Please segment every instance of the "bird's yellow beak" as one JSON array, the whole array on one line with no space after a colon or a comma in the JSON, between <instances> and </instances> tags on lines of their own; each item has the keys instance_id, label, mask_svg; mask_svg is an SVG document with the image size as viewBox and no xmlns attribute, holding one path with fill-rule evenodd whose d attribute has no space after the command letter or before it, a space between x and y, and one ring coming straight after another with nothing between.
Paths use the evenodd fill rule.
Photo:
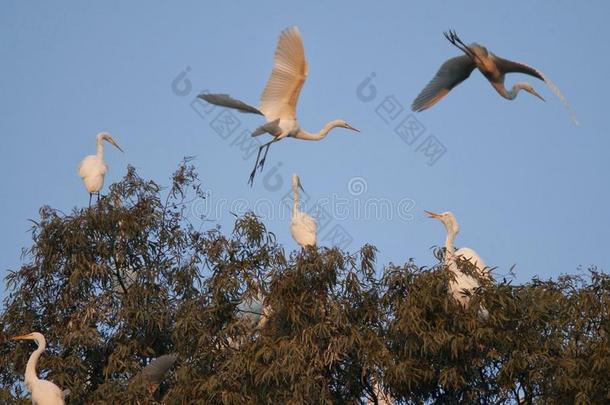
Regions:
<instances>
[{"instance_id":1,"label":"bird's yellow beak","mask_svg":"<svg viewBox=\"0 0 610 405\"><path fill-rule=\"evenodd\" d=\"M545 99L537 92L533 89L529 90L529 92L543 101L545 101Z\"/></svg>"},{"instance_id":2,"label":"bird's yellow beak","mask_svg":"<svg viewBox=\"0 0 610 405\"><path fill-rule=\"evenodd\" d=\"M10 338L10 340L21 340L32 339L32 335L31 334L27 334L25 335L21 335Z\"/></svg>"},{"instance_id":3,"label":"bird's yellow beak","mask_svg":"<svg viewBox=\"0 0 610 405\"><path fill-rule=\"evenodd\" d=\"M348 129L358 132L359 132L361 131L357 129L346 123L345 126L346 129Z\"/></svg>"},{"instance_id":4,"label":"bird's yellow beak","mask_svg":"<svg viewBox=\"0 0 610 405\"><path fill-rule=\"evenodd\" d=\"M424 210L426 214L427 214L429 218L434 218L439 219L440 217L440 215L436 213L430 211Z\"/></svg>"},{"instance_id":5,"label":"bird's yellow beak","mask_svg":"<svg viewBox=\"0 0 610 405\"><path fill-rule=\"evenodd\" d=\"M115 140L111 138L107 140L109 141L109 142L118 149L122 152L124 153L124 152L120 146L114 141Z\"/></svg>"}]
</instances>

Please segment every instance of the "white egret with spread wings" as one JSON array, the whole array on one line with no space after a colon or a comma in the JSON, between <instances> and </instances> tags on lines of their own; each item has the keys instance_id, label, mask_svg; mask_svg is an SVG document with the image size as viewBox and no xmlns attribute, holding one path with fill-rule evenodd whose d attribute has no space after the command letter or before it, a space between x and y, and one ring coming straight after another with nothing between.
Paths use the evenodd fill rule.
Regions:
<instances>
[{"instance_id":1,"label":"white egret with spread wings","mask_svg":"<svg viewBox=\"0 0 610 405\"><path fill-rule=\"evenodd\" d=\"M469 45L464 44L454 31L444 34L448 40L465 54L451 58L444 62L434 77L420 93L413 102L411 107L413 111L423 111L433 106L449 93L452 89L468 78L476 67L482 73L501 96L510 100L514 100L522 89L543 100L545 99L527 82L519 82L513 85L511 89L507 90L504 84L506 73L523 73L537 78L545 82L549 88L553 91L569 110L574 123L578 124L575 114L571 110L570 105L557 86L544 74L539 70L526 64L501 58L489 51L483 46L476 43Z\"/></svg>"},{"instance_id":2,"label":"white egret with spread wings","mask_svg":"<svg viewBox=\"0 0 610 405\"><path fill-rule=\"evenodd\" d=\"M272 135L273 139L259 147L255 165L250 176L249 182L252 186L257 168L262 171L270 145L287 137L291 137L303 140L317 141L325 138L332 129L336 127L359 131L343 120L337 119L329 122L316 133L311 133L302 129L297 120L296 107L301 90L308 74L308 64L305 57L303 42L297 26L284 30L280 36L275 53L273 70L261 96L259 109L224 94L200 94L199 98L216 105L232 108L244 113L251 113L263 115L267 122L253 131L252 136L258 136L266 133ZM264 148L264 153L261 160L261 153Z\"/></svg>"}]
</instances>

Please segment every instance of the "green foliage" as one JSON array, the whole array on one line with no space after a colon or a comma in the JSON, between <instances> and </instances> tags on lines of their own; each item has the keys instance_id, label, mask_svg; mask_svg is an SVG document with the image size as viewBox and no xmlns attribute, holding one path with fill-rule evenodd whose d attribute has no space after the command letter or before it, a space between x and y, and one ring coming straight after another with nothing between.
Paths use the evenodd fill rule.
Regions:
<instances>
[{"instance_id":1,"label":"green foliage","mask_svg":"<svg viewBox=\"0 0 610 405\"><path fill-rule=\"evenodd\" d=\"M375 275L375 247L365 246L353 255L333 248L311 248L287 255L256 217L249 214L236 220L234 231L227 235L218 228L203 231L189 222L189 208L194 198L204 198L194 169L186 160L174 175L169 190L140 178L133 168L95 207L74 210L69 216L45 206L32 229L33 246L24 252L24 266L7 277L8 294L0 320L0 403L30 403L20 383L33 344L7 340L14 335L40 330L49 344L37 367L40 375L71 391L68 403L207 403L244 404L361 403L376 400L375 381L399 403L513 403L520 399L529 403L608 403L610 397L610 276L592 270L587 278L563 276L556 281L535 280L516 287L506 280L482 283L467 309L459 306L446 291L450 276L440 264L433 269L418 268L412 261L403 266L387 265L380 280ZM178 354L178 362L153 396L136 376L152 358L169 353ZM257 296L261 291L270 310L266 324L259 330L235 315L239 301ZM482 304L490 315L485 320L480 313Z\"/></svg>"}]
</instances>

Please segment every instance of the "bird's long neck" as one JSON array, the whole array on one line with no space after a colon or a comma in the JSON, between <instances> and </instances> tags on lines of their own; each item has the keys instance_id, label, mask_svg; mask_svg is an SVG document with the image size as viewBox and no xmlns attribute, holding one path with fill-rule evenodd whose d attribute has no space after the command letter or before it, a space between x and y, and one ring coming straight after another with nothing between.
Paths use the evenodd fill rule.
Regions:
<instances>
[{"instance_id":1,"label":"bird's long neck","mask_svg":"<svg viewBox=\"0 0 610 405\"><path fill-rule=\"evenodd\" d=\"M32 384L38 381L36 370L36 366L39 359L41 355L44 351L46 346L45 342L38 341L38 347L30 356L27 363L26 367L25 376L25 381L26 385L31 391Z\"/></svg>"},{"instance_id":2,"label":"bird's long neck","mask_svg":"<svg viewBox=\"0 0 610 405\"><path fill-rule=\"evenodd\" d=\"M293 208L292 215L295 216L298 211L299 197L298 191L298 187L297 185L293 185L293 191L292 189L293 195Z\"/></svg>"},{"instance_id":3,"label":"bird's long neck","mask_svg":"<svg viewBox=\"0 0 610 405\"><path fill-rule=\"evenodd\" d=\"M503 82L493 82L492 84L501 96L509 100L515 99L520 91L524 89L526 84L524 83L517 83L512 86L511 90L507 90Z\"/></svg>"},{"instance_id":4,"label":"bird's long neck","mask_svg":"<svg viewBox=\"0 0 610 405\"><path fill-rule=\"evenodd\" d=\"M448 264L452 263L454 258L454 242L456 235L455 231L447 230L447 234L445 244L445 263Z\"/></svg>"},{"instance_id":5,"label":"bird's long neck","mask_svg":"<svg viewBox=\"0 0 610 405\"><path fill-rule=\"evenodd\" d=\"M316 133L311 133L301 129L298 131L296 138L304 140L310 140L315 141L319 140L324 139L333 128L343 125L341 120L333 120L324 125L321 130Z\"/></svg>"},{"instance_id":6,"label":"bird's long neck","mask_svg":"<svg viewBox=\"0 0 610 405\"><path fill-rule=\"evenodd\" d=\"M96 154L98 158L103 159L104 151L103 141L102 139L98 139L97 142L97 149Z\"/></svg>"}]
</instances>

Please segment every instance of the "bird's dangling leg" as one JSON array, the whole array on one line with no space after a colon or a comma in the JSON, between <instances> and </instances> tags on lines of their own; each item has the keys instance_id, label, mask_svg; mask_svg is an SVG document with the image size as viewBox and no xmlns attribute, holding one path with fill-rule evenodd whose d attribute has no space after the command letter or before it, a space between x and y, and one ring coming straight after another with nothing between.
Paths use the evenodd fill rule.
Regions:
<instances>
[{"instance_id":1,"label":"bird's dangling leg","mask_svg":"<svg viewBox=\"0 0 610 405\"><path fill-rule=\"evenodd\" d=\"M100 193L98 190L97 195L97 203L99 203L100 197Z\"/></svg>"},{"instance_id":2,"label":"bird's dangling leg","mask_svg":"<svg viewBox=\"0 0 610 405\"><path fill-rule=\"evenodd\" d=\"M254 178L259 164L259 160L261 153L262 149L266 146L264 145L263 145L259 147L256 160L254 167L254 168L251 173L250 176L248 183L251 187L253 184Z\"/></svg>"},{"instance_id":3,"label":"bird's dangling leg","mask_svg":"<svg viewBox=\"0 0 610 405\"><path fill-rule=\"evenodd\" d=\"M93 193L90 192L89 195L89 208L91 207L92 195Z\"/></svg>"},{"instance_id":4,"label":"bird's dangling leg","mask_svg":"<svg viewBox=\"0 0 610 405\"><path fill-rule=\"evenodd\" d=\"M262 173L262 171L263 167L266 160L267 154L270 147L271 142L269 143L268 143L265 149L265 151L262 158L259 163L259 168Z\"/></svg>"},{"instance_id":5,"label":"bird's dangling leg","mask_svg":"<svg viewBox=\"0 0 610 405\"><path fill-rule=\"evenodd\" d=\"M274 139L267 143L267 148L266 148L263 156L259 164L260 168L260 171L262 171L263 166L266 159L269 148L271 144L280 140L284 137L282 133L277 133L279 134L274 135Z\"/></svg>"},{"instance_id":6,"label":"bird's dangling leg","mask_svg":"<svg viewBox=\"0 0 610 405\"><path fill-rule=\"evenodd\" d=\"M248 183L252 186L256 172L256 170L260 168L260 171L262 171L267 154L271 144L281 139L281 138L277 137L272 140L260 146L259 148L255 165L251 173ZM260 158L261 152L265 147L265 151L261 160Z\"/></svg>"}]
</instances>

